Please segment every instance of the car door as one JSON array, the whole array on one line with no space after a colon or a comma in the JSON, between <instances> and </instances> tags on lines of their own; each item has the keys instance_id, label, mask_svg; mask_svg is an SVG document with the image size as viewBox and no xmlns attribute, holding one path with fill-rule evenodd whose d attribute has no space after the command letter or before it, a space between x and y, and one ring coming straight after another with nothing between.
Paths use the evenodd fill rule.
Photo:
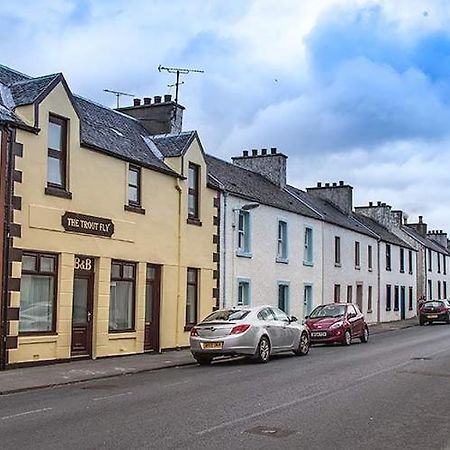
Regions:
<instances>
[{"instance_id":1,"label":"car door","mask_svg":"<svg viewBox=\"0 0 450 450\"><path fill-rule=\"evenodd\" d=\"M351 304L347 306L347 319L350 325L350 329L352 337L356 337L359 336L358 325L358 320L356 311L353 305L351 305Z\"/></svg>"},{"instance_id":2,"label":"car door","mask_svg":"<svg viewBox=\"0 0 450 450\"><path fill-rule=\"evenodd\" d=\"M351 322L352 324L352 336L356 337L362 335L364 327L364 316L361 312L358 307L354 305L350 305L349 307L355 315Z\"/></svg>"},{"instance_id":3,"label":"car door","mask_svg":"<svg viewBox=\"0 0 450 450\"><path fill-rule=\"evenodd\" d=\"M258 312L257 317L261 322L261 327L263 327L266 331L269 336L270 341L272 350L276 349L278 344L279 338L277 337L278 329L276 325L275 318L273 311L269 308L263 308Z\"/></svg>"},{"instance_id":4,"label":"car door","mask_svg":"<svg viewBox=\"0 0 450 450\"><path fill-rule=\"evenodd\" d=\"M297 329L296 327L291 326L291 322L287 314L278 308L271 308L275 317L275 326L277 330L278 343L278 347L280 350L289 349L293 348L295 337L296 337Z\"/></svg>"}]
</instances>

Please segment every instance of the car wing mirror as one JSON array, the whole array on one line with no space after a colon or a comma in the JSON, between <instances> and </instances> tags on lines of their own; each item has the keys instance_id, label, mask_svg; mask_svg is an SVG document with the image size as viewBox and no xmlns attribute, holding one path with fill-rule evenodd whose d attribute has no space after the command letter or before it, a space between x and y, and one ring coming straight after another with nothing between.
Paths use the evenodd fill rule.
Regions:
<instances>
[{"instance_id":1,"label":"car wing mirror","mask_svg":"<svg viewBox=\"0 0 450 450\"><path fill-rule=\"evenodd\" d=\"M297 322L298 321L297 317L293 316L290 317L290 322Z\"/></svg>"}]
</instances>

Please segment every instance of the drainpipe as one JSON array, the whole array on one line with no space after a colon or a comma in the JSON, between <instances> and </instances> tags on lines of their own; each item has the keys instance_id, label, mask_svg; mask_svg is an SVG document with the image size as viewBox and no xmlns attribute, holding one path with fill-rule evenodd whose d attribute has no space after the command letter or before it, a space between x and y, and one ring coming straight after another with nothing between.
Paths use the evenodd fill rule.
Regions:
<instances>
[{"instance_id":1,"label":"drainpipe","mask_svg":"<svg viewBox=\"0 0 450 450\"><path fill-rule=\"evenodd\" d=\"M178 348L179 326L180 313L181 291L181 244L182 212L182 194L183 192L179 177L178 177L175 188L178 192L178 212L177 247L177 293L176 316L175 339L175 347Z\"/></svg>"},{"instance_id":2,"label":"drainpipe","mask_svg":"<svg viewBox=\"0 0 450 450\"><path fill-rule=\"evenodd\" d=\"M2 328L0 360L0 369L4 370L7 364L7 351L6 347L8 322L7 320L8 302L9 266L10 231L12 195L12 132L7 126L3 128L2 141L0 144L0 169L5 176L5 192L4 205L5 203L3 222L4 220L3 241L3 264L1 302L1 306L2 310L1 314L2 320L1 328ZM7 136L3 137L3 132Z\"/></svg>"},{"instance_id":3,"label":"drainpipe","mask_svg":"<svg viewBox=\"0 0 450 450\"><path fill-rule=\"evenodd\" d=\"M377 322L380 323L381 321L381 274L380 270L381 266L380 261L380 245L381 239L377 239L377 282L378 286L377 305Z\"/></svg>"},{"instance_id":4,"label":"drainpipe","mask_svg":"<svg viewBox=\"0 0 450 450\"><path fill-rule=\"evenodd\" d=\"M325 262L324 258L325 252L325 223L321 221L322 229L322 260L321 277L322 291L320 304L324 304L324 296L325 278ZM312 304L312 308L315 308L314 304L313 306Z\"/></svg>"},{"instance_id":5,"label":"drainpipe","mask_svg":"<svg viewBox=\"0 0 450 450\"><path fill-rule=\"evenodd\" d=\"M228 196L228 192L223 192L224 203L223 212L223 248L222 253L223 263L223 267L222 271L223 275L222 280L223 278L222 288L223 296L221 308L225 308L227 304L226 296L227 288L227 277L226 279L227 272L226 268L227 262L227 216ZM219 236L220 234L220 228L219 230Z\"/></svg>"}]
</instances>

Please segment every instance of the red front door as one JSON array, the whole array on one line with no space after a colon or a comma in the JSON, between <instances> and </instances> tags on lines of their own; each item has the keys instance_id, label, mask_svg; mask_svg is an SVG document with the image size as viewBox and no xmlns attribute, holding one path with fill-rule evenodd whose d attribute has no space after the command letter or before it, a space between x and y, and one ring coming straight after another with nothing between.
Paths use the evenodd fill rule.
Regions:
<instances>
[{"instance_id":1,"label":"red front door","mask_svg":"<svg viewBox=\"0 0 450 450\"><path fill-rule=\"evenodd\" d=\"M73 291L72 324L71 356L92 356L93 294L94 275L93 266L94 262L93 258L81 257L76 257Z\"/></svg>"},{"instance_id":2,"label":"red front door","mask_svg":"<svg viewBox=\"0 0 450 450\"><path fill-rule=\"evenodd\" d=\"M161 267L157 265L147 264L146 284L145 317L144 351L159 351L159 335L160 313L160 294L161 272Z\"/></svg>"}]
</instances>

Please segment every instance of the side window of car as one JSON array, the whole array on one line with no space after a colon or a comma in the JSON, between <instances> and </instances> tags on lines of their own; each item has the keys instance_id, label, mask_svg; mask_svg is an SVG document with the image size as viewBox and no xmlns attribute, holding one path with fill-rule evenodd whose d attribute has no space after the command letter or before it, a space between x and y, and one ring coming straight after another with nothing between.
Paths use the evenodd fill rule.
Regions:
<instances>
[{"instance_id":1,"label":"side window of car","mask_svg":"<svg viewBox=\"0 0 450 450\"><path fill-rule=\"evenodd\" d=\"M289 320L288 316L284 312L277 308L271 308L272 311L276 320L278 321L289 322Z\"/></svg>"},{"instance_id":2,"label":"side window of car","mask_svg":"<svg viewBox=\"0 0 450 450\"><path fill-rule=\"evenodd\" d=\"M257 316L259 320L267 321L274 320L274 318L271 311L267 307L259 312Z\"/></svg>"},{"instance_id":3,"label":"side window of car","mask_svg":"<svg viewBox=\"0 0 450 450\"><path fill-rule=\"evenodd\" d=\"M347 313L348 315L351 314L357 315L357 312L354 306L352 305L348 305L347 309Z\"/></svg>"}]
</instances>

